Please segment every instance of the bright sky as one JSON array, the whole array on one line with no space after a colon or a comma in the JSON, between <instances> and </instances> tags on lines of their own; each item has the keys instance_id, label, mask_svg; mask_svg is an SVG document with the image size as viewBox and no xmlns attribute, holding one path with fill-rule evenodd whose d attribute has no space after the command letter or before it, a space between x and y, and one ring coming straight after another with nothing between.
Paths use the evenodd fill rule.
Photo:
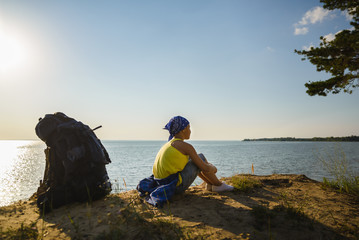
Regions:
<instances>
[{"instance_id":1,"label":"bright sky","mask_svg":"<svg viewBox=\"0 0 359 240\"><path fill-rule=\"evenodd\" d=\"M301 61L301 57L293 51L320 44L319 36L331 36L341 30L350 28L348 16L338 11L329 12L321 8L320 0L277 0L273 1L261 0L248 1L228 0L193 0L171 1L166 0L88 1L70 1L0 0L0 139L37 139L34 129L39 117L60 111L93 127L104 125L96 133L100 139L121 139L138 140L167 139L167 134L162 128L172 116L182 115L191 122L192 138L196 140L241 140L245 138L276 137L315 137L359 135L359 93L330 95L326 97L311 97L306 94L304 84L309 81L325 80L330 76L317 72L315 66L308 61Z\"/></svg>"}]
</instances>

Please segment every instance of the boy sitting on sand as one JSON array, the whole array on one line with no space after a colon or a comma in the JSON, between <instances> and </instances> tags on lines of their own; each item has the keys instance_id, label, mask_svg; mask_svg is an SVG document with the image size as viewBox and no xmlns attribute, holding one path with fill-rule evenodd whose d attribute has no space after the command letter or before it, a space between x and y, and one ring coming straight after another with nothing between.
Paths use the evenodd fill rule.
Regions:
<instances>
[{"instance_id":1,"label":"boy sitting on sand","mask_svg":"<svg viewBox=\"0 0 359 240\"><path fill-rule=\"evenodd\" d=\"M216 176L217 168L206 160L203 154L198 154L192 145L183 141L190 139L191 131L189 121L183 117L177 116L171 119L166 125L164 129L168 130L170 135L167 143L162 146L157 155L153 167L153 174L151 177L141 180L137 188L139 192L143 195L150 192L150 194L146 199L149 203L156 206L160 206L175 194L182 193L191 185L197 176L198 176L205 181L207 190L216 192L229 191L233 190L234 188L220 181Z\"/></svg>"}]
</instances>

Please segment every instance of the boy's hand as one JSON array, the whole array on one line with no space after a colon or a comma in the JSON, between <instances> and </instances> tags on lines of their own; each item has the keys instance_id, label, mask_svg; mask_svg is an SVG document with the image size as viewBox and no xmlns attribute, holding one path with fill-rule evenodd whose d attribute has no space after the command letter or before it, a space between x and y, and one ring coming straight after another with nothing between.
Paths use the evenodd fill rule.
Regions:
<instances>
[{"instance_id":1,"label":"boy's hand","mask_svg":"<svg viewBox=\"0 0 359 240\"><path fill-rule=\"evenodd\" d=\"M210 172L217 173L217 168L213 165L214 164L208 163L211 167L213 170Z\"/></svg>"}]
</instances>

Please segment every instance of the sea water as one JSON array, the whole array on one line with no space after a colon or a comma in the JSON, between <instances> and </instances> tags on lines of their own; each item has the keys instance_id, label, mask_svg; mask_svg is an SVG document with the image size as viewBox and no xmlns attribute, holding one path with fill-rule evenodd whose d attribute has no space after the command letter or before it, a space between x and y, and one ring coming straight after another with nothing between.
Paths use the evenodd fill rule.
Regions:
<instances>
[{"instance_id":1,"label":"sea water","mask_svg":"<svg viewBox=\"0 0 359 240\"><path fill-rule=\"evenodd\" d=\"M241 173L251 173L252 163L255 175L266 175L275 173L282 174L304 174L313 179L320 181L325 177L331 177L319 159L333 160L345 158L350 171L357 176L359 172L359 142L343 142L339 143L327 142L267 142L219 141L189 141L199 153L204 153L208 161L214 164L218 170L217 177L227 177ZM8 205L15 201L27 199L35 192L44 173L45 163L45 157L44 150L46 146L42 141L0 141L0 206ZM110 156L112 163L106 166L114 191L121 191L134 189L140 180L151 175L153 162L158 151L165 141L102 141ZM201 180L197 178L194 184L200 184Z\"/></svg>"}]
</instances>

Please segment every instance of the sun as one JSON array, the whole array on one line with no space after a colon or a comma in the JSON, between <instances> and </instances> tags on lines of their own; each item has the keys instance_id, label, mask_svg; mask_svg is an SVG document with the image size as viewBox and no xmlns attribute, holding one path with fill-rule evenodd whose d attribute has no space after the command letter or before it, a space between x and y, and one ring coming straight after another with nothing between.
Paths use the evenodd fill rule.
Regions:
<instances>
[{"instance_id":1,"label":"sun","mask_svg":"<svg viewBox=\"0 0 359 240\"><path fill-rule=\"evenodd\" d=\"M5 34L0 28L0 73L4 74L9 72L18 70L25 62L26 61L27 53L25 45L21 40L21 38L19 37L13 36L15 35Z\"/></svg>"}]
</instances>

